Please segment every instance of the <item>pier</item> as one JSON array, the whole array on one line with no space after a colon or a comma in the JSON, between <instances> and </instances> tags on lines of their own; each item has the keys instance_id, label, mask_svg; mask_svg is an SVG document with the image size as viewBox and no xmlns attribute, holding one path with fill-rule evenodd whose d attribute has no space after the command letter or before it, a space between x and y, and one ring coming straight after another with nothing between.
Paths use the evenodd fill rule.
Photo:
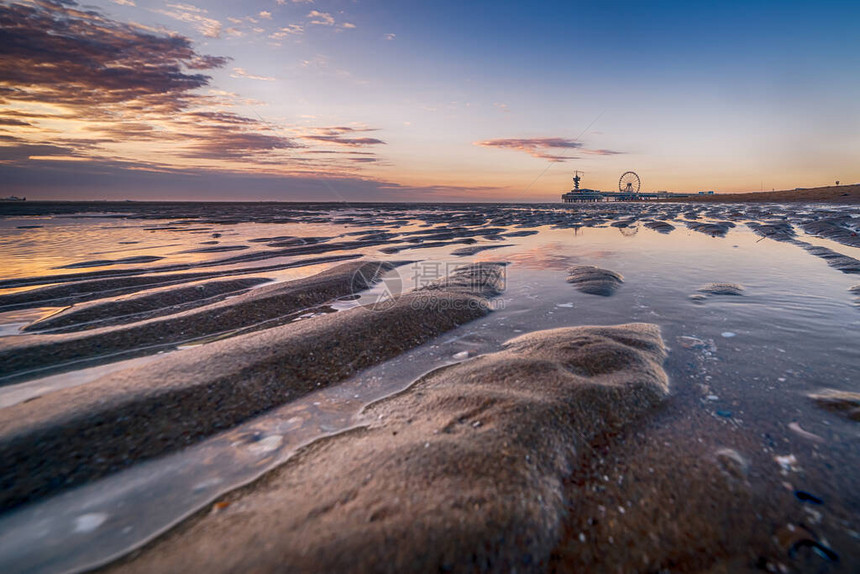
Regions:
<instances>
[{"instance_id":1,"label":"pier","mask_svg":"<svg viewBox=\"0 0 860 574\"><path fill-rule=\"evenodd\" d=\"M625 172L619 180L619 192L608 192L590 189L580 189L581 172L576 171L573 178L574 184L574 189L561 195L563 203L623 201L638 201L681 198L686 198L692 195L687 193L672 193L667 191L645 192L640 191L641 183L637 174L631 171Z\"/></svg>"},{"instance_id":2,"label":"pier","mask_svg":"<svg viewBox=\"0 0 860 574\"><path fill-rule=\"evenodd\" d=\"M620 192L606 192L594 190L572 190L561 196L564 203L594 202L611 201L639 201L661 199L685 198L690 197L694 194L682 193L658 192L642 192L633 194Z\"/></svg>"}]
</instances>

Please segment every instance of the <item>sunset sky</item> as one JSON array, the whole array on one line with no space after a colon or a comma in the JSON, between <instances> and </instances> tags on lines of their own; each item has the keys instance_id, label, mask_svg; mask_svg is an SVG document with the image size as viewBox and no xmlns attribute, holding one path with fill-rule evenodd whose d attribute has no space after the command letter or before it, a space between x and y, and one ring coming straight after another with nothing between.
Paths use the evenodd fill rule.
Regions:
<instances>
[{"instance_id":1,"label":"sunset sky","mask_svg":"<svg viewBox=\"0 0 860 574\"><path fill-rule=\"evenodd\" d=\"M573 170L585 171L584 186L612 191L622 171L636 170L645 190L736 192L860 182L860 4L856 0L809 2L778 1L552 2L373 0L193 0L194 4L161 0L33 1L0 1L0 195L25 195L30 199L161 199L369 201L554 201L569 188Z\"/></svg>"}]
</instances>

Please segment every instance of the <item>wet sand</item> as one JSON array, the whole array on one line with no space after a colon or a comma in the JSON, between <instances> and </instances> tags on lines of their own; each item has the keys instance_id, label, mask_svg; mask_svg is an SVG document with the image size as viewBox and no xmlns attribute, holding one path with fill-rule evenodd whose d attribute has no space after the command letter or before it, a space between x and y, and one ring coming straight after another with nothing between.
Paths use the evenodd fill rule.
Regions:
<instances>
[{"instance_id":1,"label":"wet sand","mask_svg":"<svg viewBox=\"0 0 860 574\"><path fill-rule=\"evenodd\" d=\"M657 406L668 393L668 381L661 367L665 353L657 326L635 324L615 327L584 327L537 332L509 341L503 350L428 375L397 396L368 406L364 413L368 423L352 432L317 443L262 480L215 503L220 512L199 515L192 522L112 570L130 572L181 570L238 571L400 572L405 571L532 571L544 568L560 533L564 511L563 481L579 468L581 455L597 437L607 437Z\"/></svg>"},{"instance_id":2,"label":"wet sand","mask_svg":"<svg viewBox=\"0 0 860 574\"><path fill-rule=\"evenodd\" d=\"M109 327L66 335L30 335L18 337L16 341L0 348L0 384L10 384L52 372L73 369L83 361L93 364L116 359L116 357L154 353L166 345L191 342L204 337L219 336L240 330L254 330L266 326L273 326L272 322L288 321L297 313L369 287L382 269L392 269L393 264L359 263L347 263L318 275L300 281L263 287L232 298L161 318L146 319L127 326ZM163 294L156 297L169 301L170 295Z\"/></svg>"},{"instance_id":3,"label":"wet sand","mask_svg":"<svg viewBox=\"0 0 860 574\"><path fill-rule=\"evenodd\" d=\"M98 302L89 305L81 304L27 326L22 332L71 332L91 329L114 324L130 323L154 317L173 314L187 309L205 305L222 300L226 297L241 294L253 287L270 281L264 277L205 282L151 291L104 303Z\"/></svg>"},{"instance_id":4,"label":"wet sand","mask_svg":"<svg viewBox=\"0 0 860 574\"><path fill-rule=\"evenodd\" d=\"M85 385L60 391L0 410L0 508L8 508L52 491L88 481L129 464L186 445L324 385L341 381L358 370L382 361L488 312L483 290L493 293L492 274L472 274L472 267L459 271L471 280L459 285L455 279L406 296L383 308L359 308L225 340L167 357L156 365L114 374ZM271 292L288 294L288 311L304 298L303 305L338 296L342 286L349 290L363 290L389 265L362 263L342 265L315 277L275 287ZM267 311L282 303L254 293L251 302L265 301ZM236 312L242 312L243 303L236 303ZM121 341L128 341L128 334L119 334ZM55 350L49 356L62 356Z\"/></svg>"},{"instance_id":5,"label":"wet sand","mask_svg":"<svg viewBox=\"0 0 860 574\"><path fill-rule=\"evenodd\" d=\"M75 254L33 273L22 271L0 278L0 314L31 313L15 335L0 338L0 390L40 384L41 377L150 354L153 361L38 394L0 409L0 519L30 510L133 468L165 459L291 403L419 350L473 337L468 326L486 321L505 294L505 263L550 272L556 312L570 312L566 325L550 329L521 302L524 333L497 348L459 351L453 363L426 374L387 398L364 406L351 427L307 444L251 484L223 492L192 515L110 566L114 571L425 571L722 571L851 572L860 561L853 469L860 459L856 445L857 389L831 373L812 389L773 398L773 405L725 399L737 389L758 385L741 376L717 395L711 375L725 382L758 360L755 348L745 356L728 346L739 334L730 325L717 331L717 342L692 330L664 342L658 325L618 320L617 308L648 308L648 280L617 265L598 240L588 250L524 251L522 246L550 231L611 231L616 244L647 233L664 240L733 242L741 234L776 245L841 283L860 273L860 213L816 205L652 203L581 206L512 206L228 204L40 204L12 207L19 214L50 218L77 210L97 221L126 217L146 233L171 237L171 248L147 244L144 234L117 243L157 251L145 256ZM757 280L734 283L730 268L702 259L702 276L677 297L690 325L731 305L768 305ZM276 434L255 436L249 444L264 456L287 438ZM602 327L580 319L602 305L615 305ZM78 515L81 531L98 533L102 513ZM405 284L423 266L437 273L431 280ZM858 337L848 330L839 356L850 356ZM46 225L14 225L16 234L45 233ZM817 415L814 424L792 413L792 405ZM234 231L250 223L261 226L262 234ZM774 438L790 432L791 453ZM753 426L745 427L742 412L759 414ZM718 348L734 357L712 365ZM858 287L842 292L850 304ZM550 293L534 293L535 305ZM828 356L816 363L826 373ZM654 261L652 279L663 272Z\"/></svg>"}]
</instances>

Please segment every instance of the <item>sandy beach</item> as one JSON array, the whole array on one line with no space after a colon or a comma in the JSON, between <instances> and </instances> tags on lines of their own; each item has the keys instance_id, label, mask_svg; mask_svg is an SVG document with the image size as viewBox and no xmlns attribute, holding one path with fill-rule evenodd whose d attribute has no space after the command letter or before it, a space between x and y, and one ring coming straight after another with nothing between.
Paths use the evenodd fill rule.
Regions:
<instances>
[{"instance_id":1,"label":"sandy beach","mask_svg":"<svg viewBox=\"0 0 860 574\"><path fill-rule=\"evenodd\" d=\"M3 233L19 257L0 284L0 455L0 561L6 571L306 571L310 572L505 571L852 572L860 565L857 426L859 215L855 208L824 204L607 203L593 206L230 204L27 204L5 212ZM35 236L66 224L102 232L101 242L33 266L24 255Z\"/></svg>"},{"instance_id":2,"label":"sandy beach","mask_svg":"<svg viewBox=\"0 0 860 574\"><path fill-rule=\"evenodd\" d=\"M573 2L254 0L243 2L144 0L3 0L0 8L0 574L375 574L379 573L860 574L860 90L858 73L860 2Z\"/></svg>"},{"instance_id":3,"label":"sandy beach","mask_svg":"<svg viewBox=\"0 0 860 574\"><path fill-rule=\"evenodd\" d=\"M778 190L767 192L724 193L709 195L694 195L684 199L685 202L691 202L720 203L724 202L735 203L821 203L844 204L860 204L860 183L852 185L829 186L812 188L800 188L792 190Z\"/></svg>"}]
</instances>

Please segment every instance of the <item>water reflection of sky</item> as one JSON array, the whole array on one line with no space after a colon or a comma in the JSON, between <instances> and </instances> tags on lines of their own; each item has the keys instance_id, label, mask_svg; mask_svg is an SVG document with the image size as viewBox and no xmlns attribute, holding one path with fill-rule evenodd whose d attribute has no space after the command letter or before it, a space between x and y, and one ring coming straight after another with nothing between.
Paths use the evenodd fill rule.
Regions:
<instances>
[{"instance_id":1,"label":"water reflection of sky","mask_svg":"<svg viewBox=\"0 0 860 574\"><path fill-rule=\"evenodd\" d=\"M798 396L822 385L857 390L856 372L860 371L860 317L848 289L859 282L858 277L841 273L797 246L761 238L740 223L724 237L712 237L680 226L668 235L639 226L635 234L610 227L571 229L540 228L540 234L494 241L479 239L479 244L511 244L470 257L454 257L450 253L463 244L382 255L378 246L362 248L364 256L390 260L507 261L507 288L489 316L447 334L392 361L365 371L351 380L307 396L184 451L142 464L0 518L0 531L11 533L0 545L0 564L52 570L96 564L153 536L225 492L286 461L301 445L364 423L360 413L362 405L402 389L421 374L476 353L492 351L510 337L532 330L586 324L614 324L637 321L659 324L671 351L667 366L678 408L731 408L750 432L783 437L786 423L797 419L808 429L831 437L831 449L844 448L834 435L842 423L835 419L822 429L822 415ZM15 254L9 277L49 272L59 262L77 261L114 249L119 241L140 240L137 249L164 254L166 262L216 260L225 255L182 253L201 239L196 235L163 230L154 232L141 229L157 225L151 221L112 223L57 218L40 230L11 231L4 221L2 249ZM331 236L371 226L311 224L239 224L217 228L224 243L248 243L251 238L285 236ZM603 266L624 275L624 284L612 298L581 294L565 281L567 268L578 264ZM82 384L123 364L118 364L16 385L0 395L8 404L68 384ZM742 297L710 296L699 302L690 299L700 286L712 282L735 282L746 288ZM801 239L857 257L860 250L802 235ZM712 406L702 405L693 390L706 381L710 394L720 397ZM328 267L324 265L285 271L277 279L298 278ZM704 341L710 356L677 343L685 337ZM81 517L98 517L99 527L80 532ZM420 229L422 224L414 220L396 231ZM787 411L792 420L779 419ZM409 274L409 265L398 272Z\"/></svg>"},{"instance_id":2,"label":"water reflection of sky","mask_svg":"<svg viewBox=\"0 0 860 574\"><path fill-rule=\"evenodd\" d=\"M3 279L69 274L109 269L127 269L141 266L136 264L97 265L67 269L61 267L91 261L120 259L135 256L152 256L164 258L148 265L191 264L218 260L234 255L269 250L265 243L248 241L259 238L287 236L308 237L332 237L356 228L347 226L309 223L288 225L278 224L244 223L233 225L200 225L193 221L122 219L107 217L52 217L48 218L0 218L0 251L4 256ZM222 252L195 252L191 250L225 246L247 248L242 250ZM41 225L37 228L18 229L29 225Z\"/></svg>"}]
</instances>

